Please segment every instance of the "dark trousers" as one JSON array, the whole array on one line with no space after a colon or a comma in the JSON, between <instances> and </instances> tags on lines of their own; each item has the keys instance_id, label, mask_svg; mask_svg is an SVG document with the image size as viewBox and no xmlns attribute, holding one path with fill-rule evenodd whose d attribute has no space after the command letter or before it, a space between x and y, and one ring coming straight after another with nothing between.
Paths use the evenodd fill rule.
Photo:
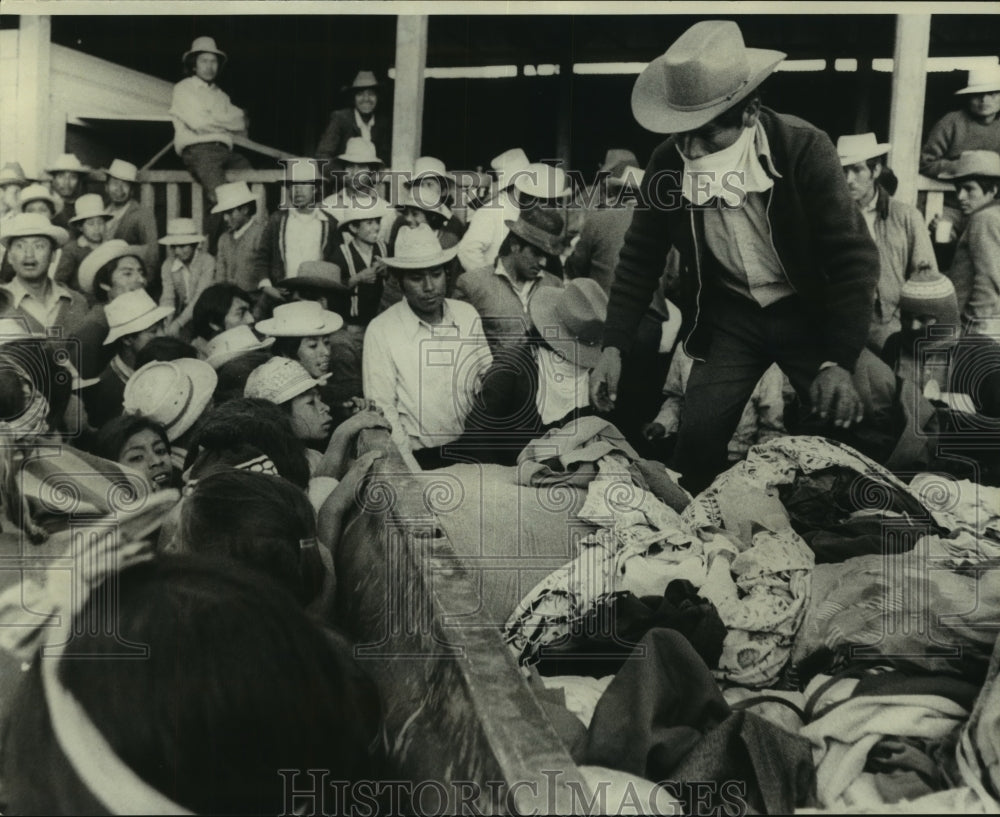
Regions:
<instances>
[{"instance_id":1,"label":"dark trousers","mask_svg":"<svg viewBox=\"0 0 1000 817\"><path fill-rule=\"evenodd\" d=\"M634 343L628 354L624 356L616 406L610 418L613 423L626 437L630 444L645 456L649 456L648 444L642 434L642 427L656 416L663 402L663 386L671 359L671 354L661 354L659 350L662 328L662 318L652 312L647 312L639 322Z\"/></svg>"},{"instance_id":2,"label":"dark trousers","mask_svg":"<svg viewBox=\"0 0 1000 817\"><path fill-rule=\"evenodd\" d=\"M727 466L728 443L759 379L772 363L776 363L788 377L803 403L808 403L808 391L824 359L821 342L823 329L798 296L790 296L765 308L737 295L717 294L702 305L702 320L710 322L711 335L704 361L695 360L687 385L676 446L671 467L683 474L682 485L694 494L702 490Z\"/></svg>"},{"instance_id":3,"label":"dark trousers","mask_svg":"<svg viewBox=\"0 0 1000 817\"><path fill-rule=\"evenodd\" d=\"M192 144L182 151L181 158L186 168L198 183L202 185L207 203L206 213L208 213L204 227L208 235L208 248L210 253L214 255L217 249L218 240L225 229L225 224L221 214L211 214L210 210L217 200L215 193L217 187L226 182L225 171L229 169L248 169L252 167L248 159L242 155L234 152L225 144L219 142Z\"/></svg>"}]
</instances>

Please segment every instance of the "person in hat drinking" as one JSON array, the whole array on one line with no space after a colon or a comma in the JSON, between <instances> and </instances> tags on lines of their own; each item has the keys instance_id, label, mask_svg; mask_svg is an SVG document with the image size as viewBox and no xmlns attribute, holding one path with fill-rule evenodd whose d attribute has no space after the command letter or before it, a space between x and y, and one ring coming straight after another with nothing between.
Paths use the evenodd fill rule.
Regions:
<instances>
[{"instance_id":1,"label":"person in hat drinking","mask_svg":"<svg viewBox=\"0 0 1000 817\"><path fill-rule=\"evenodd\" d=\"M161 277L163 288L159 304L173 308L174 316L167 328L167 334L181 336L186 340L191 338L191 323L194 307L198 297L205 289L215 283L215 260L202 247L205 238L196 228L193 220L187 218L171 219L167 226L167 234L158 242L168 248L168 254L161 269Z\"/></svg>"},{"instance_id":2,"label":"person in hat drinking","mask_svg":"<svg viewBox=\"0 0 1000 817\"><path fill-rule=\"evenodd\" d=\"M261 279L257 278L255 262L267 223L266 214L258 214L256 197L245 181L222 184L217 190L217 203L211 210L213 215L222 216L227 230L219 237L216 255L216 277L219 282L233 284L246 292L256 292Z\"/></svg>"},{"instance_id":3,"label":"person in hat drinking","mask_svg":"<svg viewBox=\"0 0 1000 817\"><path fill-rule=\"evenodd\" d=\"M107 211L111 217L105 226L105 239L120 239L131 245L143 247L142 261L150 278L150 291L158 294L160 286L158 278L159 262L159 246L155 215L152 209L142 206L132 198L132 193L138 182L138 168L132 163L115 158L104 172L106 178L105 191L107 202Z\"/></svg>"},{"instance_id":4,"label":"person in hat drinking","mask_svg":"<svg viewBox=\"0 0 1000 817\"><path fill-rule=\"evenodd\" d=\"M372 320L365 335L363 357L364 396L382 408L392 428L393 439L410 468L433 468L448 463L440 447L459 438L480 376L492 360L489 345L479 326L480 316L470 304L446 298L446 263L456 255L456 247L444 251L428 226L401 229L393 255L384 261L399 284L405 298Z\"/></svg>"},{"instance_id":5,"label":"person in hat drinking","mask_svg":"<svg viewBox=\"0 0 1000 817\"><path fill-rule=\"evenodd\" d=\"M868 342L869 349L878 354L888 337L900 329L899 302L901 289L905 281L924 264L936 269L936 262L930 236L922 215L916 208L892 198L878 181L886 166L885 155L891 148L888 143L878 143L874 133L841 136L837 142L837 150L851 197L859 209L879 252L880 269Z\"/></svg>"},{"instance_id":6,"label":"person in hat drinking","mask_svg":"<svg viewBox=\"0 0 1000 817\"><path fill-rule=\"evenodd\" d=\"M830 428L848 428L863 419L862 403L850 375L867 338L879 266L877 250L848 191L836 151L828 136L807 123L762 107L756 90L787 55L780 52L746 47L737 24L715 19L694 24L638 77L632 92L632 111L641 125L657 133L674 134L653 151L640 191L645 205L636 209L621 252L610 297L601 358L590 380L591 397L600 412L614 409L624 356L628 356L639 320L648 307L670 247L677 246L682 259L676 297L685 323L681 331L686 352L694 359L672 468L682 473L688 490L701 491L726 464L727 443L760 376L776 361L798 393Z\"/></svg>"},{"instance_id":7,"label":"person in hat drinking","mask_svg":"<svg viewBox=\"0 0 1000 817\"><path fill-rule=\"evenodd\" d=\"M99 194L87 194L76 199L74 210L75 214L68 220L70 224L78 233L77 239L68 241L62 249L54 274L55 280L75 290L82 292L79 280L79 268L84 259L105 241L104 233L106 222L112 217L106 212L103 201Z\"/></svg>"},{"instance_id":8,"label":"person in hat drinking","mask_svg":"<svg viewBox=\"0 0 1000 817\"><path fill-rule=\"evenodd\" d=\"M59 196L63 203L62 210L54 217L54 223L72 231L71 227L75 214L75 204L78 198L85 194L85 182L92 170L90 167L83 165L77 156L71 153L64 153L44 170L51 176L52 192Z\"/></svg>"},{"instance_id":9,"label":"person in hat drinking","mask_svg":"<svg viewBox=\"0 0 1000 817\"><path fill-rule=\"evenodd\" d=\"M562 287L562 280L546 270L552 257L558 257L564 247L563 237L564 221L559 211L537 207L521 212L518 220L506 224L509 233L503 241L493 270L482 269L462 274L456 283L454 297L471 304L483 318L483 328L494 352L498 345L518 344L523 342L532 326L529 309L531 300L545 287Z\"/></svg>"},{"instance_id":10,"label":"person in hat drinking","mask_svg":"<svg viewBox=\"0 0 1000 817\"><path fill-rule=\"evenodd\" d=\"M335 172L344 168L345 161L341 154L346 153L350 138L360 138L373 145L376 156L390 156L392 124L388 110L377 111L379 93L382 88L373 71L361 69L355 77L351 85L343 89L345 95L351 95L353 106L334 110L315 151L315 158L330 162L326 170L331 179Z\"/></svg>"},{"instance_id":11,"label":"person in hat drinking","mask_svg":"<svg viewBox=\"0 0 1000 817\"><path fill-rule=\"evenodd\" d=\"M950 171L942 172L941 177L954 183L959 204L966 220L965 227L955 247L955 253L948 274L954 284L965 334L989 336L1000 343L1000 202L997 198L1000 187L1000 154L990 150L964 151L959 160Z\"/></svg>"},{"instance_id":12,"label":"person in hat drinking","mask_svg":"<svg viewBox=\"0 0 1000 817\"><path fill-rule=\"evenodd\" d=\"M225 171L229 169L249 169L251 165L247 158L233 151L233 136L247 134L248 122L245 112L232 104L228 95L217 86L216 79L227 61L227 55L217 48L214 38L202 36L196 38L181 59L187 76L174 86L171 105L169 112L174 124L174 148L195 180L204 187L206 194L213 205L217 202L216 189L226 182Z\"/></svg>"},{"instance_id":13,"label":"person in hat drinking","mask_svg":"<svg viewBox=\"0 0 1000 817\"><path fill-rule=\"evenodd\" d=\"M310 159L297 159L290 162L286 176L286 206L281 207L270 216L254 261L254 275L259 281L258 286L267 298L267 303L259 305L258 317L266 316L275 304L287 300L287 293L281 291L283 281L296 276L302 263L319 260L331 260L337 245L336 227L327 216L321 203L321 178L316 162Z\"/></svg>"}]
</instances>

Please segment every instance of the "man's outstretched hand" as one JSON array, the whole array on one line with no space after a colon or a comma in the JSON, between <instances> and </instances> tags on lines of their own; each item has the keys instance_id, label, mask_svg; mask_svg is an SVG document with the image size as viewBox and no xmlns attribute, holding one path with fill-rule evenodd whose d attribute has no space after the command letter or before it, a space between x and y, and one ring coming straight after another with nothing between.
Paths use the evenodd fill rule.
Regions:
<instances>
[{"instance_id":1,"label":"man's outstretched hand","mask_svg":"<svg viewBox=\"0 0 1000 817\"><path fill-rule=\"evenodd\" d=\"M601 412L610 412L614 408L617 397L617 390L621 373L621 358L620 351L612 346L604 349L596 367L592 371L590 377L590 401Z\"/></svg>"},{"instance_id":2,"label":"man's outstretched hand","mask_svg":"<svg viewBox=\"0 0 1000 817\"><path fill-rule=\"evenodd\" d=\"M848 428L862 420L864 416L862 401L856 390L850 373L841 366L829 366L818 373L810 388L810 397L814 413L822 420L830 423L839 428Z\"/></svg>"}]
</instances>

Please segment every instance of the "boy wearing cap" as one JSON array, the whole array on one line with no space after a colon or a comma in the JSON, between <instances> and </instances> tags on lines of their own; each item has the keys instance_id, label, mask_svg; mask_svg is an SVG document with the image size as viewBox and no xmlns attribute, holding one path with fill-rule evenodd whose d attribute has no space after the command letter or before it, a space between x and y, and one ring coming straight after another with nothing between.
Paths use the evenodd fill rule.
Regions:
<instances>
[{"instance_id":1,"label":"boy wearing cap","mask_svg":"<svg viewBox=\"0 0 1000 817\"><path fill-rule=\"evenodd\" d=\"M379 238L383 218L391 213L389 205L381 199L374 199L367 207L357 202L342 212L339 224L342 241L332 253L331 261L337 268L339 279L348 290L344 304L342 317L347 325L355 328L360 339L364 329L379 312L384 288L386 270L382 260L388 254L386 243Z\"/></svg>"},{"instance_id":2,"label":"boy wearing cap","mask_svg":"<svg viewBox=\"0 0 1000 817\"><path fill-rule=\"evenodd\" d=\"M155 215L152 210L141 205L132 198L132 193L138 179L138 168L133 164L116 158L104 172L106 177L105 191L107 200L107 208L110 218L105 226L105 239L121 239L130 245L143 247L142 260L150 280L150 291L158 291L159 249Z\"/></svg>"},{"instance_id":3,"label":"boy wearing cap","mask_svg":"<svg viewBox=\"0 0 1000 817\"><path fill-rule=\"evenodd\" d=\"M228 95L216 85L215 81L228 56L218 49L213 38L203 36L195 39L191 47L181 58L188 76L174 86L170 113L175 129L174 148L195 180L203 186L213 206L217 201L216 188L226 182L225 173L226 169L247 169L252 167L246 157L232 151L234 135L246 135L248 124L245 112L232 104Z\"/></svg>"},{"instance_id":4,"label":"boy wearing cap","mask_svg":"<svg viewBox=\"0 0 1000 817\"><path fill-rule=\"evenodd\" d=\"M119 295L104 307L110 331L102 344L115 353L110 362L100 376L97 384L84 392L84 400L89 419L94 427L99 429L103 424L122 413L125 387L135 370L137 353L152 339L165 334L166 322L171 314L170 308L158 306L145 290L139 289Z\"/></svg>"},{"instance_id":5,"label":"boy wearing cap","mask_svg":"<svg viewBox=\"0 0 1000 817\"><path fill-rule=\"evenodd\" d=\"M762 107L755 91L787 55L780 52L746 47L737 24L713 19L695 24L638 77L632 95L632 110L640 124L656 133L673 134L653 152L640 192L647 205L636 209L619 258L610 297L602 358L591 379L591 396L599 411L614 409L624 354L628 356L640 318L649 306L670 248L676 246L682 258L676 298L685 323L681 330L686 352L694 358L673 465L690 491L702 491L727 464L727 443L760 376L775 362L824 423L844 429L862 420L863 407L850 375L867 338L878 271L878 252L848 191L834 146L826 134L803 121Z\"/></svg>"},{"instance_id":6,"label":"boy wearing cap","mask_svg":"<svg viewBox=\"0 0 1000 817\"><path fill-rule=\"evenodd\" d=\"M10 295L15 311L26 319L32 331L43 332L51 328L60 328L66 337L84 318L88 310L86 299L78 293L51 279L48 273L54 254L68 239L68 233L63 229L51 224L48 218L38 213L22 213L5 223L0 234L0 242L5 248L5 260L9 260L15 277L4 287Z\"/></svg>"},{"instance_id":7,"label":"boy wearing cap","mask_svg":"<svg viewBox=\"0 0 1000 817\"><path fill-rule=\"evenodd\" d=\"M930 236L922 215L915 207L896 200L877 181L885 168L885 154L891 149L888 143L878 143L874 133L841 136L837 142L837 150L843 170L849 193L860 211L879 252L880 269L867 345L878 355L887 338L900 329L899 305L900 291L905 281L919 268L925 265L936 270L936 262Z\"/></svg>"},{"instance_id":8,"label":"boy wearing cap","mask_svg":"<svg viewBox=\"0 0 1000 817\"><path fill-rule=\"evenodd\" d=\"M201 293L215 282L215 260L200 247L206 236L199 234L192 219L184 218L170 220L167 226L167 235L158 242L169 249L161 270L163 289L159 304L173 309L173 317L167 328L167 334L181 336L190 341L190 325L193 313L194 304Z\"/></svg>"},{"instance_id":9,"label":"boy wearing cap","mask_svg":"<svg viewBox=\"0 0 1000 817\"><path fill-rule=\"evenodd\" d=\"M371 70L361 70L354 79L352 85L343 89L344 94L350 94L353 100L353 107L335 110L331 114L329 122L316 148L315 155L317 159L325 159L330 163L327 167L327 173L343 169L345 161L340 154L345 153L351 138L361 138L373 145L375 156L389 156L391 141L391 119L386 111L376 114L380 84Z\"/></svg>"},{"instance_id":10,"label":"boy wearing cap","mask_svg":"<svg viewBox=\"0 0 1000 817\"><path fill-rule=\"evenodd\" d=\"M245 181L222 184L217 190L218 203L211 210L212 214L221 216L227 229L219 238L216 256L216 278L219 283L232 283L247 292L256 292L261 281L256 276L256 260L267 223L265 218L257 212L257 199Z\"/></svg>"},{"instance_id":11,"label":"boy wearing cap","mask_svg":"<svg viewBox=\"0 0 1000 817\"><path fill-rule=\"evenodd\" d=\"M444 250L427 225L415 229L405 228L399 234L394 254L384 261L398 281L405 298L372 320L365 335L363 357L364 396L381 407L392 427L392 438L411 467L433 468L449 464L442 454L441 446L459 438L482 373L492 361L489 346L479 327L479 317L472 305L445 298L446 274L444 265L455 255L456 249Z\"/></svg>"},{"instance_id":12,"label":"boy wearing cap","mask_svg":"<svg viewBox=\"0 0 1000 817\"><path fill-rule=\"evenodd\" d=\"M941 174L941 178L954 181L959 205L967 223L955 247L955 252L948 274L954 284L965 334L990 336L1000 343L1000 202L996 199L1000 188L1000 154L989 150L964 151L952 169Z\"/></svg>"},{"instance_id":13,"label":"boy wearing cap","mask_svg":"<svg viewBox=\"0 0 1000 817\"><path fill-rule=\"evenodd\" d=\"M96 248L104 242L105 223L112 217L106 211L101 197L97 194L87 194L76 199L75 213L69 220L70 225L78 231L79 235L75 240L71 240L63 247L54 275L55 280L77 291L81 291L78 275L79 268L83 260Z\"/></svg>"},{"instance_id":14,"label":"boy wearing cap","mask_svg":"<svg viewBox=\"0 0 1000 817\"><path fill-rule=\"evenodd\" d=\"M521 212L518 220L506 223L508 234L501 244L494 269L466 272L458 277L453 298L471 303L483 320L483 328L494 352L498 345L521 344L532 327L529 309L530 300L543 287L562 287L562 281L545 268L563 251L564 219L558 211L535 207Z\"/></svg>"}]
</instances>

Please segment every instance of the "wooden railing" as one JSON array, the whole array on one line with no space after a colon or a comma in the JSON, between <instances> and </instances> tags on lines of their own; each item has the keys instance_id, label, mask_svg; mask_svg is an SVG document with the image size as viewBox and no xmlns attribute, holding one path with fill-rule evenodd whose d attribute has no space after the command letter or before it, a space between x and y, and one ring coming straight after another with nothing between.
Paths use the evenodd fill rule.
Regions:
<instances>
[{"instance_id":1,"label":"wooden railing","mask_svg":"<svg viewBox=\"0 0 1000 817\"><path fill-rule=\"evenodd\" d=\"M954 190L954 184L920 175L918 179L918 204L924 215L927 224L942 213L945 194Z\"/></svg>"}]
</instances>

